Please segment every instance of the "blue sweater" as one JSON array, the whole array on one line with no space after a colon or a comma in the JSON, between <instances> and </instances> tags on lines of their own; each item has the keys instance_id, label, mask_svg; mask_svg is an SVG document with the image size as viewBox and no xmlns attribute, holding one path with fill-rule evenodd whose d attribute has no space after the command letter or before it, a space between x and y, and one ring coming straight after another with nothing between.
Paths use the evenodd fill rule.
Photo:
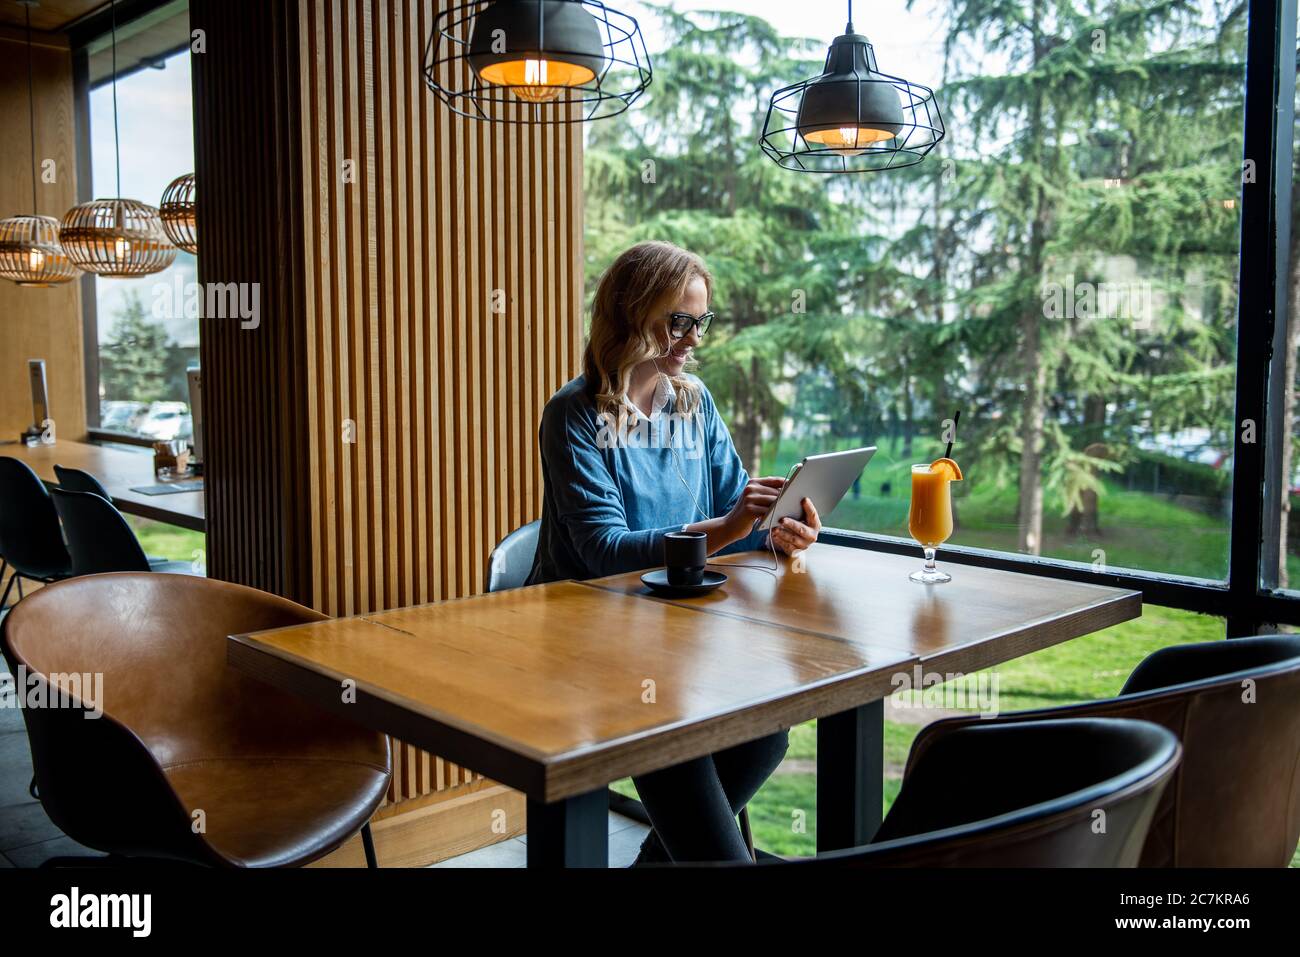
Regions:
<instances>
[{"instance_id":1,"label":"blue sweater","mask_svg":"<svg viewBox=\"0 0 1300 957\"><path fill-rule=\"evenodd\" d=\"M734 506L749 479L710 394L696 378L703 399L694 413L684 414L674 407L647 420L643 417L623 431L598 415L582 375L563 386L546 404L539 432L544 481L544 499L537 555L527 583L531 584L566 579L586 579L662 565L662 535L685 524L725 515ZM722 551L733 552L763 547L765 532L754 532Z\"/></svg>"}]
</instances>

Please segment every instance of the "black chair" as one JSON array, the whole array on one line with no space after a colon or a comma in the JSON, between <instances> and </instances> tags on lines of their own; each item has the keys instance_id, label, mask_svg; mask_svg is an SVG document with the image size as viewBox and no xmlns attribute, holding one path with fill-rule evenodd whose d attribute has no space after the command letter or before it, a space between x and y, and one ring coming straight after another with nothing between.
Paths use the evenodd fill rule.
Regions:
<instances>
[{"instance_id":1,"label":"black chair","mask_svg":"<svg viewBox=\"0 0 1300 957\"><path fill-rule=\"evenodd\" d=\"M1179 763L1181 749L1175 734L1151 722L1114 719L1080 719L1028 722L993 719L965 725L941 734L925 728L914 742L902 788L876 836L868 845L790 861L763 859L758 866L844 867L1136 867L1156 806ZM731 862L704 866L737 866Z\"/></svg>"},{"instance_id":2,"label":"black chair","mask_svg":"<svg viewBox=\"0 0 1300 957\"><path fill-rule=\"evenodd\" d=\"M193 569L188 562L165 562L159 565L151 565L128 523L110 502L97 494L56 488L50 492L59 516L62 520L71 556L71 574L76 576L125 571L159 572L191 574Z\"/></svg>"},{"instance_id":3,"label":"black chair","mask_svg":"<svg viewBox=\"0 0 1300 957\"><path fill-rule=\"evenodd\" d=\"M57 465L53 466L60 487L69 491L86 492L98 495L111 503L113 498L107 490L94 475L82 470ZM146 556L149 564L153 569L158 570L169 563L168 559L157 556Z\"/></svg>"},{"instance_id":4,"label":"black chair","mask_svg":"<svg viewBox=\"0 0 1300 957\"><path fill-rule=\"evenodd\" d=\"M72 491L87 492L98 495L111 502L113 498L95 476L86 471L57 465L53 466L60 487Z\"/></svg>"},{"instance_id":5,"label":"black chair","mask_svg":"<svg viewBox=\"0 0 1300 957\"><path fill-rule=\"evenodd\" d=\"M533 521L511 532L494 548L489 557L487 580L487 592L493 592L522 587L531 571L537 549L540 521Z\"/></svg>"},{"instance_id":6,"label":"black chair","mask_svg":"<svg viewBox=\"0 0 1300 957\"><path fill-rule=\"evenodd\" d=\"M1139 863L1145 867L1286 867L1300 842L1300 635L1270 635L1170 646L1152 653L1133 671L1117 698L1003 715L998 722L1035 722L1087 718L1124 718L1155 722L1177 734L1183 747L1183 761L1159 805ZM935 723L928 731L939 736L980 722L979 718L961 717Z\"/></svg>"},{"instance_id":7,"label":"black chair","mask_svg":"<svg viewBox=\"0 0 1300 957\"><path fill-rule=\"evenodd\" d=\"M19 601L23 597L21 579L48 583L69 577L72 573L70 556L59 527L59 518L43 483L25 463L11 457L0 456L0 560L0 583L9 569L13 571L0 599L0 610L7 606L10 590L17 581Z\"/></svg>"}]
</instances>

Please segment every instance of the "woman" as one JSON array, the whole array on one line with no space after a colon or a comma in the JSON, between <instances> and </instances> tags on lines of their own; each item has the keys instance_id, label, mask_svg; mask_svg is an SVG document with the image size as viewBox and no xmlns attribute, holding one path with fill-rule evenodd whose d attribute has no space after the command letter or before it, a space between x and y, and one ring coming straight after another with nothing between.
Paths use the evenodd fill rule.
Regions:
<instances>
[{"instance_id":1,"label":"woman","mask_svg":"<svg viewBox=\"0 0 1300 957\"><path fill-rule=\"evenodd\" d=\"M711 321L712 279L701 258L666 242L643 242L625 251L603 275L596 293L582 375L562 387L545 406L540 432L545 488L538 551L528 582L591 578L662 565L662 535L681 529L706 533L709 554L773 547L790 555L815 543L821 525L812 503L804 499L804 522L786 518L769 535L752 529L776 499L785 480L779 477L749 479L707 388L686 370ZM784 757L789 736L784 732L633 779L653 826L637 862L749 859L735 817Z\"/></svg>"}]
</instances>

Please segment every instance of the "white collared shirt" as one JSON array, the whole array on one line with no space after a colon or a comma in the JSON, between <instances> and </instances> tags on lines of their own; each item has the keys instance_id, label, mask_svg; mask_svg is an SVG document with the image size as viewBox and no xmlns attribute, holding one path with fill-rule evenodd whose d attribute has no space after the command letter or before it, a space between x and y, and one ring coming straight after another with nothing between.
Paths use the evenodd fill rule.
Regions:
<instances>
[{"instance_id":1,"label":"white collared shirt","mask_svg":"<svg viewBox=\"0 0 1300 957\"><path fill-rule=\"evenodd\" d=\"M655 392L651 404L651 411L648 418L652 421L666 411L671 411L675 409L676 397L676 390L668 376L660 375L657 380ZM634 422L644 417L644 413L624 394L623 404Z\"/></svg>"}]
</instances>

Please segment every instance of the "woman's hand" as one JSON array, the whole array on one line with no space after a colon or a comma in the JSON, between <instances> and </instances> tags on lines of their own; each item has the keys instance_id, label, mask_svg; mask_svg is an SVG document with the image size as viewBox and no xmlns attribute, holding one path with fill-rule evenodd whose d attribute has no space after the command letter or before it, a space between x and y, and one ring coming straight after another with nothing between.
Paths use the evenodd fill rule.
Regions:
<instances>
[{"instance_id":1,"label":"woman's hand","mask_svg":"<svg viewBox=\"0 0 1300 957\"><path fill-rule=\"evenodd\" d=\"M707 533L707 553L712 555L729 545L746 537L752 532L756 520L762 518L776 501L786 481L783 477L774 476L750 479L734 506L726 515L688 525L685 530Z\"/></svg>"},{"instance_id":2,"label":"woman's hand","mask_svg":"<svg viewBox=\"0 0 1300 957\"><path fill-rule=\"evenodd\" d=\"M805 497L802 502L804 513L804 522L788 517L781 520L779 526L773 527L770 533L773 546L785 554L791 555L808 548L817 540L821 525L818 513L811 500Z\"/></svg>"},{"instance_id":3,"label":"woman's hand","mask_svg":"<svg viewBox=\"0 0 1300 957\"><path fill-rule=\"evenodd\" d=\"M731 529L734 535L733 541L744 537L750 533L756 520L762 518L776 501L785 483L785 479L777 476L750 479L733 507L726 517L725 522Z\"/></svg>"}]
</instances>

